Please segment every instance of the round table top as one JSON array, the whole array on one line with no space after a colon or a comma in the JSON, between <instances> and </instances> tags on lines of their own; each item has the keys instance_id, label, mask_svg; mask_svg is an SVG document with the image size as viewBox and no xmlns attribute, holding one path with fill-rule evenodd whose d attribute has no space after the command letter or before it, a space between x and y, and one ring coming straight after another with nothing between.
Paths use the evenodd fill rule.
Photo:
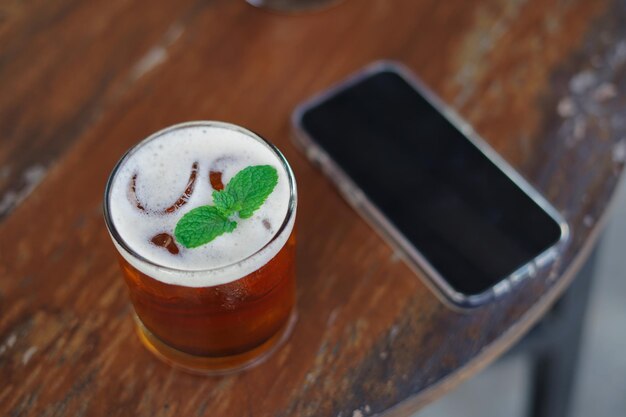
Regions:
<instances>
[{"instance_id":1,"label":"round table top","mask_svg":"<svg viewBox=\"0 0 626 417\"><path fill-rule=\"evenodd\" d=\"M0 415L310 416L407 415L469 377L505 352L538 320L563 291L585 259L600 230L624 163L626 123L624 105L626 38L624 2L603 0L562 2L528 1L349 0L322 12L294 16L269 13L237 0L194 0L162 1L96 0L88 2L59 1L8 3L0 8L0 118L3 127L0 145ZM122 153L138 140L167 125L197 119L225 120L249 127L276 143L290 160L299 183L298 242L298 321L291 339L265 363L246 372L224 377L197 377L170 368L146 353L134 333L129 301L102 218L101 205L105 179ZM457 312L445 306L338 194L328 180L297 151L291 142L290 113L296 104L370 62L382 58L402 61L474 126L479 133L553 203L571 224L572 238L554 266L495 303L469 312Z\"/></svg>"}]
</instances>

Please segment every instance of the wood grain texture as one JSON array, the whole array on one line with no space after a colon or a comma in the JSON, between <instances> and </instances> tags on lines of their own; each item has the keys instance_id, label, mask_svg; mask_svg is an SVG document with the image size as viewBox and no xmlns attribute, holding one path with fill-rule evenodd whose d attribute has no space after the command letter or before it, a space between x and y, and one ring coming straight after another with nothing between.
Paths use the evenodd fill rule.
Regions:
<instances>
[{"instance_id":1,"label":"wood grain texture","mask_svg":"<svg viewBox=\"0 0 626 417\"><path fill-rule=\"evenodd\" d=\"M348 0L329 11L300 16L281 16L254 9L240 1L218 0L189 7L171 5L155 23L141 20L144 9L139 2L120 2L132 12L124 18L141 26L117 39L131 50L151 50L150 41L158 47L172 21L185 14L176 37L160 50L159 66L121 87L87 126L67 115L65 123L77 139L72 147L57 148L61 158L38 187L0 226L0 400L0 415L179 416L346 416L386 413L403 416L440 395L488 363L513 344L533 324L565 288L593 242L624 164L625 110L626 8L625 2L468 0L464 2ZM252 128L278 145L293 165L300 189L298 220L298 295L299 321L289 342L264 364L245 373L221 378L200 378L168 368L145 352L134 334L126 292L102 218L101 199L106 176L123 151L153 131L174 123L196 119L226 120ZM448 309L338 195L328 181L296 151L290 141L289 113L297 103L373 60L382 58L402 60L448 102L453 103L501 154L523 172L566 216L573 230L573 239L556 264L499 302L466 314ZM64 94L57 80L49 84L59 92L49 104L27 99L38 90L36 84L23 86L24 95L10 111L0 105L0 121L19 116L46 126L39 118L93 100L94 90L78 88L80 95ZM41 158L45 148L30 148L23 133L1 148L0 157ZM61 34L53 31L54 21L40 21L36 15L18 17L38 29L48 42L60 42ZM100 77L124 77L116 68L128 68L130 56L113 54L114 66L98 69ZM101 33L87 60L101 60L113 41ZM85 10L85 19L114 14L115 0ZM77 71L79 64L57 60L47 64L59 73ZM8 79L6 59L0 67L1 82ZM20 27L25 45L33 34ZM2 54L18 50L3 42ZM93 86L93 73L84 82Z\"/></svg>"},{"instance_id":2,"label":"wood grain texture","mask_svg":"<svg viewBox=\"0 0 626 417\"><path fill-rule=\"evenodd\" d=\"M60 0L23 2L11 1L0 3L0 86L3 92L0 99L0 220L34 189L68 146L95 123L106 110L149 69L159 64L163 53L180 33L189 18L206 3L192 0L152 2L149 8L144 3L121 0L97 0L86 2L71 0Z\"/></svg>"}]
</instances>

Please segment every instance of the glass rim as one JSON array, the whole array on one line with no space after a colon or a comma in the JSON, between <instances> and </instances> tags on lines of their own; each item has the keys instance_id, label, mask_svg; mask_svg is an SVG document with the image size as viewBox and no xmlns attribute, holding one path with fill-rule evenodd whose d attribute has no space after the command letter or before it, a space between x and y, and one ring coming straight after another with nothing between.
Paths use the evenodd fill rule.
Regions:
<instances>
[{"instance_id":1,"label":"glass rim","mask_svg":"<svg viewBox=\"0 0 626 417\"><path fill-rule=\"evenodd\" d=\"M277 240L287 228L295 213L297 202L297 193L295 176L287 160L277 147L260 135L248 129L232 123L210 120L201 120L178 123L154 132L131 147L117 161L107 179L104 192L103 211L106 227L114 242L130 255L138 260L158 269L174 273L197 273L219 271L244 263L265 250ZM289 200L286 214L281 225L271 239L260 248L246 257L232 263L211 268L193 269L182 269L164 265L153 261L138 253L127 244L118 231L111 217L110 200L110 194L113 181L124 162L137 150L149 142L163 135L176 130L192 127L217 127L242 133L267 147L277 158L286 172L289 186Z\"/></svg>"}]
</instances>

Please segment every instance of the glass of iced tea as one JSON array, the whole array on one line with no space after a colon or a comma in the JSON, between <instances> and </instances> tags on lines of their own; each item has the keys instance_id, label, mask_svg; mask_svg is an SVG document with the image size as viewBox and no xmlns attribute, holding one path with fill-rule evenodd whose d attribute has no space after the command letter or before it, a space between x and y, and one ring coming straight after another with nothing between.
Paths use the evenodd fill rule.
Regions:
<instances>
[{"instance_id":1,"label":"glass of iced tea","mask_svg":"<svg viewBox=\"0 0 626 417\"><path fill-rule=\"evenodd\" d=\"M157 132L130 149L115 166L106 185L104 200L104 213L106 224L119 255L119 261L134 309L136 326L140 339L149 350L169 364L195 373L220 374L240 370L256 364L266 357L286 339L295 321L295 238L294 225L297 203L296 183L290 166L278 149L255 133L238 126L221 122L203 121L179 124Z\"/></svg>"}]
</instances>

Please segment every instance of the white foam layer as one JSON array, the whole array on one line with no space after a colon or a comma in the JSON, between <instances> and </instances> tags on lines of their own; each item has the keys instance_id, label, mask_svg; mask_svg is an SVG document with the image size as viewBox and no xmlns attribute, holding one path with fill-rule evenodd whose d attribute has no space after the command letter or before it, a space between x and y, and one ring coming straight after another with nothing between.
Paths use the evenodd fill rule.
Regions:
<instances>
[{"instance_id":1,"label":"white foam layer","mask_svg":"<svg viewBox=\"0 0 626 417\"><path fill-rule=\"evenodd\" d=\"M275 152L252 133L228 124L213 122L198 122L164 130L156 134L131 152L122 162L111 184L109 196L109 207L112 224L128 247L150 262L146 262L132 255L113 239L119 251L131 265L148 275L165 283L194 287L212 286L231 282L258 269L272 259L285 244L293 227L295 215L290 216L288 225L276 238L272 240L286 218L290 201L290 187L288 174ZM196 248L188 249L177 243L180 253L173 255L167 249L154 245L150 240L158 233L168 233L173 236L176 223L186 213L196 207L213 203L209 171L222 171L224 186L239 170L252 165L271 165L277 169L278 183L263 205L248 219L233 218L238 224L233 232L221 235L208 244ZM173 213L163 214L185 191L194 162L199 165L194 190L187 203ZM136 174L136 200L128 191ZM137 200L146 210L137 208Z\"/></svg>"}]
</instances>

